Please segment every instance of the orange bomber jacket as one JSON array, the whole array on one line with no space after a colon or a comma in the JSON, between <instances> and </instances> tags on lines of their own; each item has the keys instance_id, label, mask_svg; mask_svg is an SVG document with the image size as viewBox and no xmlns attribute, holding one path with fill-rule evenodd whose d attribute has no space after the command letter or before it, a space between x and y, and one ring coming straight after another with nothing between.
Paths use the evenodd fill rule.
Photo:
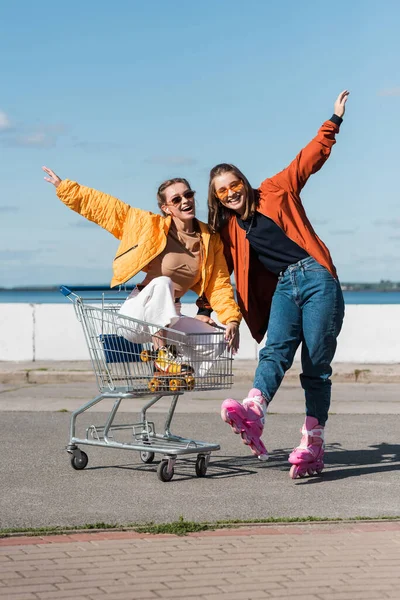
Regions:
<instances>
[{"instance_id":1,"label":"orange bomber jacket","mask_svg":"<svg viewBox=\"0 0 400 600\"><path fill-rule=\"evenodd\" d=\"M140 271L145 271L148 264L163 251L166 245L168 232L172 221L171 217L166 217L133 207L116 198L66 179L56 189L57 195L68 207L112 233L120 242L113 264L114 275L111 284L112 288L128 281ZM199 221L204 253L201 268L201 280L191 289L200 296L205 295L223 325L233 321L240 322L242 317L235 299L224 255L223 245L218 234L211 234L207 225Z\"/></svg>"},{"instance_id":2,"label":"orange bomber jacket","mask_svg":"<svg viewBox=\"0 0 400 600\"><path fill-rule=\"evenodd\" d=\"M329 120L324 123L313 140L299 153L289 166L274 176L263 181L257 191L259 199L258 211L273 220L285 233L288 237L302 248L320 264L327 268L334 278L338 277L328 249L315 232L307 216L300 198L300 192L311 175L319 170L328 158L335 141L335 136L339 131L339 126ZM277 284L277 277L269 271L254 256L250 261L250 246L244 230L239 227L236 216L232 215L221 232L228 269L235 274L237 300L245 320L254 338L259 342L263 339L267 329L272 298Z\"/></svg>"}]
</instances>

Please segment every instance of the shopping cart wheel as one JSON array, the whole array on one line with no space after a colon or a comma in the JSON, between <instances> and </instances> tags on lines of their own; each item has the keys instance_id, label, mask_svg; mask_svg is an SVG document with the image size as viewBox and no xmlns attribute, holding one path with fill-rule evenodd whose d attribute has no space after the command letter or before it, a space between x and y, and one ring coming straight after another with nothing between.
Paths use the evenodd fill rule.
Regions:
<instances>
[{"instance_id":1,"label":"shopping cart wheel","mask_svg":"<svg viewBox=\"0 0 400 600\"><path fill-rule=\"evenodd\" d=\"M87 466L88 462L88 458L87 454L83 451L80 451L80 456L74 455L71 458L71 463L72 467L76 470L82 470Z\"/></svg>"},{"instance_id":2,"label":"shopping cart wheel","mask_svg":"<svg viewBox=\"0 0 400 600\"><path fill-rule=\"evenodd\" d=\"M150 451L141 451L140 454L140 458L143 463L148 464L152 463L153 462L155 457L155 453Z\"/></svg>"},{"instance_id":3,"label":"shopping cart wheel","mask_svg":"<svg viewBox=\"0 0 400 600\"><path fill-rule=\"evenodd\" d=\"M198 455L195 466L195 471L197 476L200 477L205 477L207 470L207 464L206 457L203 455Z\"/></svg>"},{"instance_id":4,"label":"shopping cart wheel","mask_svg":"<svg viewBox=\"0 0 400 600\"><path fill-rule=\"evenodd\" d=\"M174 469L172 469L169 473L168 470L168 460L162 460L159 464L157 470L157 475L160 480L164 482L167 482L172 480L174 473Z\"/></svg>"}]
</instances>

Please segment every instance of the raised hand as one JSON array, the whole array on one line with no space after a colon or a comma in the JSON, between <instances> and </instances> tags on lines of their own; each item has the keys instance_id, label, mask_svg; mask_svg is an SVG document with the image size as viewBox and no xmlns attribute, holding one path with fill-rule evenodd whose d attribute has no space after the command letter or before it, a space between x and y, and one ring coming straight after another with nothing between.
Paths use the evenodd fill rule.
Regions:
<instances>
[{"instance_id":1,"label":"raised hand","mask_svg":"<svg viewBox=\"0 0 400 600\"><path fill-rule=\"evenodd\" d=\"M44 177L44 179L48 182L52 184L57 188L60 184L62 180L50 169L43 165L42 170L50 176L48 177Z\"/></svg>"},{"instance_id":2,"label":"raised hand","mask_svg":"<svg viewBox=\"0 0 400 600\"><path fill-rule=\"evenodd\" d=\"M343 90L339 95L334 104L334 114L335 114L339 117L343 117L343 116L345 112L345 105L350 92L346 90Z\"/></svg>"}]
</instances>

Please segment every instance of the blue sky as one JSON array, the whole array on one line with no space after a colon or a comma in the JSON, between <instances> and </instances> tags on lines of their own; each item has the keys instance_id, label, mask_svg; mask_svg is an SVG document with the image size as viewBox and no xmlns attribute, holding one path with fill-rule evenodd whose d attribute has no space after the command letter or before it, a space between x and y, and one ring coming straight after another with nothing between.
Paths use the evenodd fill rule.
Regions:
<instances>
[{"instance_id":1,"label":"blue sky","mask_svg":"<svg viewBox=\"0 0 400 600\"><path fill-rule=\"evenodd\" d=\"M334 2L282 0L204 0L198 3L180 0L117 1L89 0L64 3L16 1L3 2L0 11L0 58L2 83L0 97L0 286L70 283L108 283L118 240L65 207L57 198L53 187L43 181L42 164L52 168L60 177L72 179L118 197L136 207L157 211L156 188L166 177L187 176L197 193L199 218L206 219L206 194L209 169L218 162L234 162L244 171L254 186L283 168L315 134L322 122L331 116L336 95L346 87L351 93L338 141L327 164L308 183L301 197L315 229L330 249L342 281L400 280L400 201L398 188L400 87L400 5L397 1L341 0Z\"/></svg>"}]
</instances>

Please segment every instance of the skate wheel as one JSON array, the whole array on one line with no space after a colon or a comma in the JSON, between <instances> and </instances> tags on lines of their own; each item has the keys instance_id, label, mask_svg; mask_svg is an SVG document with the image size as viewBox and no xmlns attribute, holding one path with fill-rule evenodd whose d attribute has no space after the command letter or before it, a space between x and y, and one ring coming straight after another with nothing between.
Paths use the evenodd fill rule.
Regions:
<instances>
[{"instance_id":1,"label":"skate wheel","mask_svg":"<svg viewBox=\"0 0 400 600\"><path fill-rule=\"evenodd\" d=\"M240 433L242 440L245 445L250 445L250 440L247 435L246 431L241 431Z\"/></svg>"},{"instance_id":2,"label":"skate wheel","mask_svg":"<svg viewBox=\"0 0 400 600\"><path fill-rule=\"evenodd\" d=\"M298 475L298 466L293 464L290 470L290 475L291 479L296 479Z\"/></svg>"},{"instance_id":3,"label":"skate wheel","mask_svg":"<svg viewBox=\"0 0 400 600\"><path fill-rule=\"evenodd\" d=\"M140 358L142 362L148 362L153 359L152 358L151 353L147 350L143 350L140 354Z\"/></svg>"},{"instance_id":4,"label":"skate wheel","mask_svg":"<svg viewBox=\"0 0 400 600\"><path fill-rule=\"evenodd\" d=\"M183 388L184 387L184 383L182 380L178 379L171 379L169 382L169 389L171 392L175 392Z\"/></svg>"},{"instance_id":5,"label":"skate wheel","mask_svg":"<svg viewBox=\"0 0 400 600\"><path fill-rule=\"evenodd\" d=\"M187 390L191 391L194 389L195 385L195 381L194 377L190 376L186 377L186 384Z\"/></svg>"},{"instance_id":6,"label":"skate wheel","mask_svg":"<svg viewBox=\"0 0 400 600\"><path fill-rule=\"evenodd\" d=\"M158 380L154 378L148 382L148 386L149 390L153 393L157 391L159 389L160 385L161 382Z\"/></svg>"},{"instance_id":7,"label":"skate wheel","mask_svg":"<svg viewBox=\"0 0 400 600\"><path fill-rule=\"evenodd\" d=\"M263 462L268 460L269 458L268 454L259 454L257 458L261 461Z\"/></svg>"},{"instance_id":8,"label":"skate wheel","mask_svg":"<svg viewBox=\"0 0 400 600\"><path fill-rule=\"evenodd\" d=\"M240 433L241 435L241 430L236 424L230 417L229 412L226 412L225 415L222 416L223 420L228 423L231 427L234 433L239 435Z\"/></svg>"},{"instance_id":9,"label":"skate wheel","mask_svg":"<svg viewBox=\"0 0 400 600\"><path fill-rule=\"evenodd\" d=\"M312 476L314 475L316 471L314 469L310 468L308 469L307 470L308 475Z\"/></svg>"}]
</instances>

